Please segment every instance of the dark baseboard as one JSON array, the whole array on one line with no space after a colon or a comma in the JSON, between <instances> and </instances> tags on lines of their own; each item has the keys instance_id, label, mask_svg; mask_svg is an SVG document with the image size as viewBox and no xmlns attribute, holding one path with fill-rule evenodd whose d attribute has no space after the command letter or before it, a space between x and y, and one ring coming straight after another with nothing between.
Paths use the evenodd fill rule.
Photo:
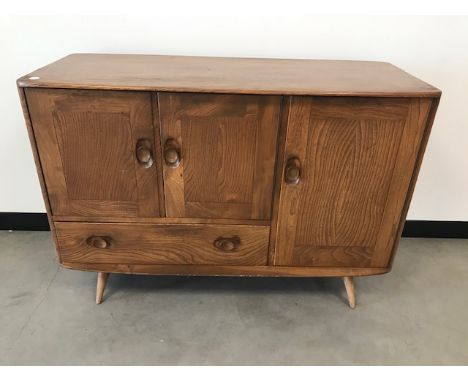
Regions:
<instances>
[{"instance_id":1,"label":"dark baseboard","mask_svg":"<svg viewBox=\"0 0 468 382\"><path fill-rule=\"evenodd\" d=\"M0 212L0 230L8 230L31 231L49 231L50 229L46 213L20 213Z\"/></svg>"},{"instance_id":2,"label":"dark baseboard","mask_svg":"<svg viewBox=\"0 0 468 382\"><path fill-rule=\"evenodd\" d=\"M404 227L402 237L414 237L437 238L459 238L468 239L468 221L436 221L414 220L407 220Z\"/></svg>"},{"instance_id":3,"label":"dark baseboard","mask_svg":"<svg viewBox=\"0 0 468 382\"><path fill-rule=\"evenodd\" d=\"M468 222L464 221L435 221L413 220L407 220L403 232L403 237L449 238L468 238ZM0 214L0 230L42 231L49 231L49 226L46 213L10 213L4 212Z\"/></svg>"}]
</instances>

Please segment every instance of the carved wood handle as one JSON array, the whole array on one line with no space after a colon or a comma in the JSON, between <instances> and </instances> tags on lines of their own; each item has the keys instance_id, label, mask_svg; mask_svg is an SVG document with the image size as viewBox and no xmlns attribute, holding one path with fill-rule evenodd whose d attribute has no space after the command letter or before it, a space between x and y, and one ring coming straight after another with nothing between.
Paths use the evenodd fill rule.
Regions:
<instances>
[{"instance_id":1,"label":"carved wood handle","mask_svg":"<svg viewBox=\"0 0 468 382\"><path fill-rule=\"evenodd\" d=\"M288 159L288 160L286 164L284 176L286 183L290 185L295 185L299 183L301 175L301 167L299 159L296 157L295 157Z\"/></svg>"},{"instance_id":2,"label":"carved wood handle","mask_svg":"<svg viewBox=\"0 0 468 382\"><path fill-rule=\"evenodd\" d=\"M88 245L99 249L103 249L110 248L112 244L112 240L110 237L98 236L92 236L87 239L87 243Z\"/></svg>"},{"instance_id":3,"label":"carved wood handle","mask_svg":"<svg viewBox=\"0 0 468 382\"><path fill-rule=\"evenodd\" d=\"M174 139L170 138L166 140L164 147L164 159L167 166L172 167L177 167L180 163L180 149L179 149L177 141Z\"/></svg>"},{"instance_id":4,"label":"carved wood handle","mask_svg":"<svg viewBox=\"0 0 468 382\"><path fill-rule=\"evenodd\" d=\"M233 252L237 250L241 244L240 239L238 236L227 238L229 237L219 237L214 241L214 245L216 248L225 252Z\"/></svg>"},{"instance_id":5,"label":"carved wood handle","mask_svg":"<svg viewBox=\"0 0 468 382\"><path fill-rule=\"evenodd\" d=\"M153 159L151 143L148 139L141 139L137 141L136 150L136 157L138 162L142 165L147 168L152 166L154 161Z\"/></svg>"}]
</instances>

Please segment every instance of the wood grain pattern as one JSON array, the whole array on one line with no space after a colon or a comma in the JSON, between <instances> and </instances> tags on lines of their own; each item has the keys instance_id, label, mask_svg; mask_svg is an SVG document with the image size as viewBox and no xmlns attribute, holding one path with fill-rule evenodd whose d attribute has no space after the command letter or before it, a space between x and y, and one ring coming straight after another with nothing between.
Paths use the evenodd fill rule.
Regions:
<instances>
[{"instance_id":1,"label":"wood grain pattern","mask_svg":"<svg viewBox=\"0 0 468 382\"><path fill-rule=\"evenodd\" d=\"M156 225L132 223L77 223L55 222L56 230L59 243L59 250L64 262L130 264L214 264L237 265L265 265L267 261L269 227L259 226L225 225L182 224L174 225ZM216 247L214 242L221 238L238 238L239 245L236 251L226 252ZM101 237L110 243L109 248L94 247L88 244L91 237Z\"/></svg>"},{"instance_id":2,"label":"wood grain pattern","mask_svg":"<svg viewBox=\"0 0 468 382\"><path fill-rule=\"evenodd\" d=\"M386 266L390 255L390 249L381 247L381 243L394 241L396 232L388 229L399 216L406 193L407 184L401 177L409 179L413 171L414 161L409 160L413 152L417 152L420 143L413 138L421 135L424 129L424 121L415 120L414 101L402 99L356 99L293 98L288 124L285 158L298 156L303 164L299 185L287 185L282 182L278 221L275 265L300 265L382 267Z\"/></svg>"},{"instance_id":3,"label":"wood grain pattern","mask_svg":"<svg viewBox=\"0 0 468 382\"><path fill-rule=\"evenodd\" d=\"M411 180L414 175L417 157L421 149L421 144L427 124L431 102L429 99L412 99L410 105L410 110L406 122L398 154L394 166L392 181L388 190L388 195L380 229L380 233L378 239L375 244L375 253L371 262L371 266L388 266L394 242L397 240L397 236L401 214L404 213L404 206Z\"/></svg>"},{"instance_id":4,"label":"wood grain pattern","mask_svg":"<svg viewBox=\"0 0 468 382\"><path fill-rule=\"evenodd\" d=\"M159 102L161 113L161 124L162 142L174 141L181 154L181 163L176 167L167 164L163 165L166 203L166 216L174 217L253 219L269 219L271 215L271 205L277 134L279 121L280 97L272 97L190 94L159 94Z\"/></svg>"},{"instance_id":5,"label":"wood grain pattern","mask_svg":"<svg viewBox=\"0 0 468 382\"><path fill-rule=\"evenodd\" d=\"M26 98L25 89L18 87L18 91L22 110L26 126L34 160L35 165L44 202L47 214L48 221L52 236L55 246L55 251L58 259L61 263L60 255L58 251L58 244L57 237L55 231L55 227L54 222L52 218L52 211L49 197L42 169L42 165L40 159L37 144L32 125Z\"/></svg>"},{"instance_id":6,"label":"wood grain pattern","mask_svg":"<svg viewBox=\"0 0 468 382\"><path fill-rule=\"evenodd\" d=\"M158 180L154 166L148 167L138 162L135 151L139 140L154 141L152 122L151 102L149 93L80 91L35 89L27 89L26 94L29 108L52 208L53 215L113 216L142 217L159 216Z\"/></svg>"},{"instance_id":7,"label":"wood grain pattern","mask_svg":"<svg viewBox=\"0 0 468 382\"><path fill-rule=\"evenodd\" d=\"M269 252L268 265L274 265L275 263L276 246L277 240L276 240L279 228L278 224L280 208L279 208L281 197L281 187L283 183L283 170L285 167L285 163L286 159L284 155L288 122L292 97L282 97L282 105L280 115L280 123L277 144L277 151L276 156L277 158L275 172L273 198L273 207L272 212L269 245Z\"/></svg>"},{"instance_id":8,"label":"wood grain pattern","mask_svg":"<svg viewBox=\"0 0 468 382\"><path fill-rule=\"evenodd\" d=\"M268 220L233 219L205 218L172 218L168 217L154 218L148 218L118 217L119 222L130 223L141 223L164 224L219 224L242 225L253 225L270 226L270 221ZM71 215L67 216L53 216L52 219L57 222L95 222L110 223L115 222L116 218L111 216L105 217L93 217L91 218L83 216L76 216Z\"/></svg>"},{"instance_id":9,"label":"wood grain pattern","mask_svg":"<svg viewBox=\"0 0 468 382\"><path fill-rule=\"evenodd\" d=\"M165 207L164 186L162 161L163 163L162 154L161 140L160 119L159 104L158 100L157 93L151 93L152 113L153 120L154 140L154 155L155 167L157 178L158 189L159 209L159 215L162 217L166 216Z\"/></svg>"},{"instance_id":10,"label":"wood grain pattern","mask_svg":"<svg viewBox=\"0 0 468 382\"><path fill-rule=\"evenodd\" d=\"M79 263L63 262L62 266L71 269L98 272L105 272L129 274L161 275L221 276L283 277L281 276L296 277L333 277L356 276L364 276L384 274L391 270L388 268L330 267L307 267L303 266L299 267L289 266L270 266L214 265L166 265L144 264L111 264Z\"/></svg>"},{"instance_id":11,"label":"wood grain pattern","mask_svg":"<svg viewBox=\"0 0 468 382\"><path fill-rule=\"evenodd\" d=\"M33 73L40 79L22 78L17 82L50 223L62 266L106 273L257 276L337 276L348 277L381 274L390 270L436 111L441 91L386 63L339 61L242 59L123 55L73 55ZM170 164L176 154L181 163Z\"/></svg>"},{"instance_id":12,"label":"wood grain pattern","mask_svg":"<svg viewBox=\"0 0 468 382\"><path fill-rule=\"evenodd\" d=\"M18 86L33 87L133 90L248 94L308 95L403 97L439 97L441 91L386 62L354 61L268 59L203 57L98 54L73 54L23 77L18 80Z\"/></svg>"},{"instance_id":13,"label":"wood grain pattern","mask_svg":"<svg viewBox=\"0 0 468 382\"><path fill-rule=\"evenodd\" d=\"M402 234L408 211L412 198L420 169L429 138L440 100L439 98L435 98L431 100L431 105L424 132L421 142L414 169L406 196L405 202L403 208L400 218L396 235L396 240L394 241L390 260L387 267L392 267L393 262Z\"/></svg>"}]
</instances>

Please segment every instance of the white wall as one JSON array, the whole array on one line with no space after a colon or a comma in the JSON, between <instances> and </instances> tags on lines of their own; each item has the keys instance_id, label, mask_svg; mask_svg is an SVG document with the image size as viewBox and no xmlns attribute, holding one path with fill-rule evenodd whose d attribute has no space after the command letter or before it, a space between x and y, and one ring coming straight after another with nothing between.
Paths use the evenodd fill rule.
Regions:
<instances>
[{"instance_id":1,"label":"white wall","mask_svg":"<svg viewBox=\"0 0 468 382\"><path fill-rule=\"evenodd\" d=\"M154 14L147 18L121 17L0 17L0 117L0 212L40 212L45 211L15 85L16 78L72 52L99 52L264 57L374 60L389 61L441 89L443 94L409 214L409 219L435 220L468 220L468 17L366 17L285 16L264 16L252 14L244 16L182 15Z\"/></svg>"}]
</instances>

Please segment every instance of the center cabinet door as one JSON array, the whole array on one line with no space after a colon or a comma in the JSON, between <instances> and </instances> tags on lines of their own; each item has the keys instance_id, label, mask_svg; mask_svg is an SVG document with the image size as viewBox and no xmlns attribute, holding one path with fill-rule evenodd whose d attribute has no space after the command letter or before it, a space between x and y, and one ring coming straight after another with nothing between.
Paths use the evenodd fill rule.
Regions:
<instances>
[{"instance_id":1,"label":"center cabinet door","mask_svg":"<svg viewBox=\"0 0 468 382\"><path fill-rule=\"evenodd\" d=\"M281 186L276 236L276 247L272 260L275 265L331 267L387 267L405 206L406 196L415 165L431 100L423 99L359 98L351 97L292 97L289 110Z\"/></svg>"},{"instance_id":2,"label":"center cabinet door","mask_svg":"<svg viewBox=\"0 0 468 382\"><path fill-rule=\"evenodd\" d=\"M270 219L280 107L280 97L270 96L196 94L181 93L158 93L161 122L164 184L166 216L171 217L247 219Z\"/></svg>"}]
</instances>

